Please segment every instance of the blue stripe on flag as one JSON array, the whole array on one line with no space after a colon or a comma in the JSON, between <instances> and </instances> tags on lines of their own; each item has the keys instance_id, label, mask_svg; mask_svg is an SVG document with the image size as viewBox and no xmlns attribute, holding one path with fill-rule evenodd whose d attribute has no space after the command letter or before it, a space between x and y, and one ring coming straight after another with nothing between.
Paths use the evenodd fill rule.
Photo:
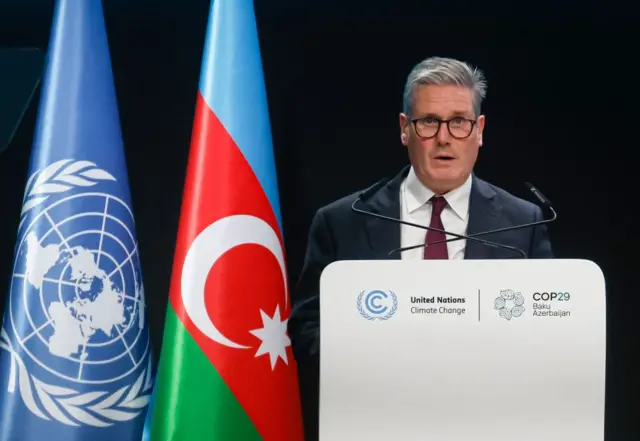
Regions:
<instances>
[{"instance_id":1,"label":"blue stripe on flag","mask_svg":"<svg viewBox=\"0 0 640 441\"><path fill-rule=\"evenodd\" d=\"M252 0L214 1L211 5L200 80L200 91L205 101L215 114L229 133L249 163L260 182L270 202L282 231L282 226L271 131L258 36Z\"/></svg>"}]
</instances>

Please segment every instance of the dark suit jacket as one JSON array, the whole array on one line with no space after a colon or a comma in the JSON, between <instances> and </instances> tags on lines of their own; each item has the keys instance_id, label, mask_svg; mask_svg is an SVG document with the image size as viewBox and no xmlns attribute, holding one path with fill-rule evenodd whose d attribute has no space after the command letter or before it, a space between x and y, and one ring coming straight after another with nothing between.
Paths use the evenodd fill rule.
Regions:
<instances>
[{"instance_id":1,"label":"dark suit jacket","mask_svg":"<svg viewBox=\"0 0 640 441\"><path fill-rule=\"evenodd\" d=\"M400 247L400 224L368 216L352 211L351 205L361 192L356 192L319 209L312 221L303 268L293 298L293 309L289 322L289 329L293 350L301 372L301 383L310 382L314 384L300 384L303 391L303 401L316 401L315 393L304 397L317 388L317 376L319 360L319 281L322 270L331 262L342 260L400 259L399 253L388 256L390 251ZM467 235L542 220L543 216L541 209L535 204L518 198L474 176L472 180ZM482 239L515 247L524 250L530 258L553 258L546 227L534 227L481 236ZM359 208L399 219L401 215L399 196L401 183L408 173L408 166L367 200L358 204ZM491 247L476 241L466 240L465 259L499 259L522 258L522 255L506 249ZM317 439L316 410L314 405L311 410L305 411L305 424L307 428L307 440Z\"/></svg>"}]
</instances>

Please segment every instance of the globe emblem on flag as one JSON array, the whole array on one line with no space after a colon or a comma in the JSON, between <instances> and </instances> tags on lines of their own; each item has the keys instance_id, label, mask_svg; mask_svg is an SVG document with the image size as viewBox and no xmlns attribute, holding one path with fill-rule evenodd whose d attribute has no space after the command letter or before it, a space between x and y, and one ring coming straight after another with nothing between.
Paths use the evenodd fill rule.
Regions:
<instances>
[{"instance_id":1,"label":"globe emblem on flag","mask_svg":"<svg viewBox=\"0 0 640 441\"><path fill-rule=\"evenodd\" d=\"M151 387L149 341L145 319L145 302L132 212L124 201L112 194L88 191L77 191L77 187L88 187L105 180L116 180L110 174L85 161L71 162L66 160L55 163L42 172L47 178L35 181L36 193L41 200L30 208L25 201L23 214L38 206L21 224L9 296L8 319L3 325L0 348L12 353L12 366L9 382L9 391L17 388L30 411L46 419L52 418L70 425L84 424L104 426L136 417L147 404Z\"/></svg>"}]
</instances>

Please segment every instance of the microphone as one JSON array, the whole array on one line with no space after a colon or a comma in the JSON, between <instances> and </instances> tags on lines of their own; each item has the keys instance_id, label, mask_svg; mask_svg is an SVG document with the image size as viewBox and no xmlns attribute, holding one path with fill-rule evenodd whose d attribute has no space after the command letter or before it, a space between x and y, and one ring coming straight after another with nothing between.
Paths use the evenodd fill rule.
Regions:
<instances>
[{"instance_id":1,"label":"microphone","mask_svg":"<svg viewBox=\"0 0 640 441\"><path fill-rule=\"evenodd\" d=\"M520 229L533 227L549 223L555 221L557 218L557 214L549 200L530 182L525 182L525 186L530 190L543 207L549 210L552 214L551 218L529 223L496 229L468 235L468 237L473 239L484 235L516 230ZM389 253L390 255L397 252L401 252L445 242L446 243L463 239L462 237L455 237L451 239L437 241L430 243L423 243L412 246L394 249Z\"/></svg>"},{"instance_id":2,"label":"microphone","mask_svg":"<svg viewBox=\"0 0 640 441\"><path fill-rule=\"evenodd\" d=\"M549 209L554 215L555 216L555 211L552 206L550 202L533 184L529 182L525 182L525 186L531 191L538 200L540 203L542 205ZM554 218L555 221L555 217Z\"/></svg>"},{"instance_id":3,"label":"microphone","mask_svg":"<svg viewBox=\"0 0 640 441\"><path fill-rule=\"evenodd\" d=\"M520 254L526 259L528 257L525 251L518 248L466 235L458 234L435 228L419 224L414 223L356 208L356 204L360 201L365 201L387 184L388 179L382 179L370 187L362 191L354 201L351 206L352 211L384 220L396 223L415 227L431 231L443 233L450 236L454 236L454 240L458 240L462 239L476 241L484 244L488 246L510 250ZM408 249L423 247L432 244L421 244L412 247L408 247ZM403 251L404 249L391 250L390 255L397 251Z\"/></svg>"}]
</instances>

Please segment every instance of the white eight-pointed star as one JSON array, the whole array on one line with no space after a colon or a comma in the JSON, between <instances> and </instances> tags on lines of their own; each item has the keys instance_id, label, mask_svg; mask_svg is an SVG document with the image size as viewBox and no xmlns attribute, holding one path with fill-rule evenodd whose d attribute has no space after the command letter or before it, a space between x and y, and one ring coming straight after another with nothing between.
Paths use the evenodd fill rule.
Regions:
<instances>
[{"instance_id":1,"label":"white eight-pointed star","mask_svg":"<svg viewBox=\"0 0 640 441\"><path fill-rule=\"evenodd\" d=\"M261 309L260 312L262 319L263 327L249 331L252 334L261 340L262 342L255 356L256 357L266 354L270 356L271 369L274 371L278 358L282 358L286 365L288 362L286 348L291 345L291 341L286 334L287 330L287 320L282 321L278 304L273 317L268 317L270 316Z\"/></svg>"}]
</instances>

